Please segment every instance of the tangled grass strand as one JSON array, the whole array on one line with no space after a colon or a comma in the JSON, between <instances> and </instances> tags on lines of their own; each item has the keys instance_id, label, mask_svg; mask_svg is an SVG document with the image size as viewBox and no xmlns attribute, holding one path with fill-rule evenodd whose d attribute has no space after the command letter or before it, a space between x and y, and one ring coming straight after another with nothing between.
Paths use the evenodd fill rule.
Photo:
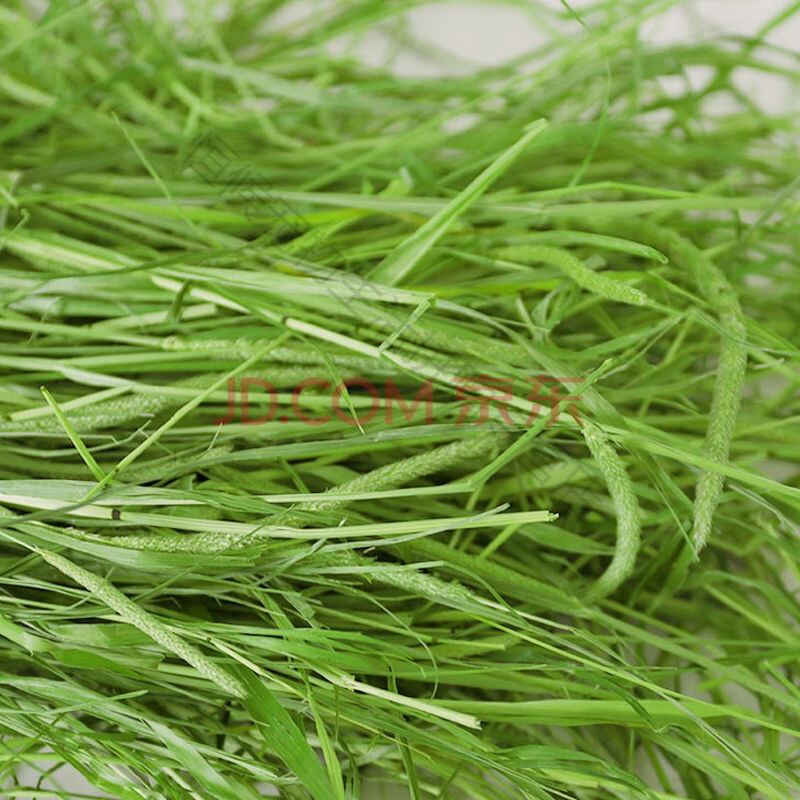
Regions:
<instances>
[{"instance_id":1,"label":"tangled grass strand","mask_svg":"<svg viewBox=\"0 0 800 800\"><path fill-rule=\"evenodd\" d=\"M240 681L205 655L198 649L170 630L166 625L133 601L108 581L76 564L62 555L41 548L37 551L45 561L86 589L120 615L124 620L144 633L164 648L193 666L197 671L228 694L240 698L245 697L246 691Z\"/></svg>"},{"instance_id":2,"label":"tangled grass strand","mask_svg":"<svg viewBox=\"0 0 800 800\"><path fill-rule=\"evenodd\" d=\"M640 533L641 529L640 510L632 482L626 471L624 463L599 426L586 419L583 431L586 443L600 470L607 486L615 508L617 517L617 527L615 551L610 564L588 592L588 599L596 600L615 591L633 573L640 544Z\"/></svg>"}]
</instances>

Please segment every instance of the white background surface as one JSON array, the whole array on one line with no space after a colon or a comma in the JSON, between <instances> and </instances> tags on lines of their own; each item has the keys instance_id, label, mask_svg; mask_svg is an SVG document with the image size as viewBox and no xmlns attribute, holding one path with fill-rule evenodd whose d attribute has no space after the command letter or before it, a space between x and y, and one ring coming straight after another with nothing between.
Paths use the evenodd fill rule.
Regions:
<instances>
[{"instance_id":1,"label":"white background surface","mask_svg":"<svg viewBox=\"0 0 800 800\"><path fill-rule=\"evenodd\" d=\"M511 7L487 6L465 0L453 0L416 9L410 14L412 30L435 49L451 54L464 62L457 71L468 71L470 63L476 66L497 64L529 50L542 40L542 35L528 15ZM662 43L710 38L718 33L751 35L788 5L788 0L685 0L665 14L643 26L644 38ZM789 95L786 86L779 80L755 74L744 74L738 85L749 94L756 94L768 108L799 111L798 97ZM441 67L421 60L413 54L401 53L396 62L397 69L404 74L434 75ZM777 29L770 40L796 52L800 46L800 21L796 18ZM63 788L85 796L101 796L85 784L80 775L60 769L59 778ZM385 55L385 49L380 43L367 41L362 51L369 62L380 63ZM369 794L367 789L363 800L388 800L389 795L377 790ZM25 781L32 787L36 785L38 775L25 769ZM557 8L560 0L529 0ZM578 10L587 4L587 0L575 0L570 4ZM405 798L408 794L402 792L392 797ZM626 0L618 0L619 6L624 6Z\"/></svg>"}]
</instances>

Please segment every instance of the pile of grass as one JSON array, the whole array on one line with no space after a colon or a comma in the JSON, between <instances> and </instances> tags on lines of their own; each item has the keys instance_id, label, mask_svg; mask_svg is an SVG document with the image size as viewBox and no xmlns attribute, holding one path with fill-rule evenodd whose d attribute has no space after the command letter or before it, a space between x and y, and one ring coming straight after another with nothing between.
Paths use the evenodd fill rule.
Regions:
<instances>
[{"instance_id":1,"label":"pile of grass","mask_svg":"<svg viewBox=\"0 0 800 800\"><path fill-rule=\"evenodd\" d=\"M70 768L104 796L116 798L376 798L389 785L411 800L529 798L790 798L800 791L799 571L800 451L798 109L768 112L739 87L742 71L760 72L798 87L798 55L768 44L772 29L800 24L796 1L754 36L653 46L639 36L640 26L674 2L598 2L578 16L558 3L525 3L547 43L506 65L433 79L402 77L329 46L380 31L395 53L415 50L402 14L418 3L350 0L308 7L278 0L187 5L176 15L157 2L54 2L42 13L14 0L0 8L0 524L0 717L3 797L80 797L63 782ZM408 402L428 379L433 386L432 423L421 414L307 425L289 414L292 387L313 376L336 383L353 376L397 387ZM263 425L215 424L226 412L229 380L263 378L275 385L281 411ZM462 422L458 378L512 379L512 397L482 425ZM550 426L546 409L528 426L530 378L563 378L562 392L583 398ZM308 415L330 414L331 392L311 386L300 404ZM363 418L370 397L355 387L341 398L346 414Z\"/></svg>"}]
</instances>

